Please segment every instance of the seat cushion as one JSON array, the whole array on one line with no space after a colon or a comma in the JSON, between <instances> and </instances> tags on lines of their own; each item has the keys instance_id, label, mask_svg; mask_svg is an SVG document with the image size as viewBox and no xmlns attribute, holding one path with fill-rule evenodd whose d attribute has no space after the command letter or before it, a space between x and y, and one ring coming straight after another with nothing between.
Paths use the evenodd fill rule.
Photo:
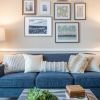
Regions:
<instances>
[{"instance_id":1,"label":"seat cushion","mask_svg":"<svg viewBox=\"0 0 100 100\"><path fill-rule=\"evenodd\" d=\"M35 79L37 75L37 73L25 73L21 72L19 73L15 73L7 74L0 78L0 87L8 87L11 88L9 87L23 88L27 88L34 87L35 83Z\"/></svg>"},{"instance_id":2,"label":"seat cushion","mask_svg":"<svg viewBox=\"0 0 100 100\"><path fill-rule=\"evenodd\" d=\"M69 74L66 72L42 72L38 74L36 78L36 87L41 88L66 88L64 87L68 84L73 84L73 79L70 74Z\"/></svg>"},{"instance_id":3,"label":"seat cushion","mask_svg":"<svg viewBox=\"0 0 100 100\"><path fill-rule=\"evenodd\" d=\"M79 84L86 88L97 88L98 87L99 89L100 85L100 72L86 72L83 74L72 74L72 75L74 79L74 84Z\"/></svg>"}]
</instances>

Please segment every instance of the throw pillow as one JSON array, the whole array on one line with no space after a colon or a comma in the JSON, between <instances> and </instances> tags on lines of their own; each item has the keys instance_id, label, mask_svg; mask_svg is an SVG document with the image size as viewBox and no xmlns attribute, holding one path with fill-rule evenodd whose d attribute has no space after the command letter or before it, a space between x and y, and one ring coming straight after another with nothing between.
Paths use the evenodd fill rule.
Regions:
<instances>
[{"instance_id":1,"label":"throw pillow","mask_svg":"<svg viewBox=\"0 0 100 100\"><path fill-rule=\"evenodd\" d=\"M84 57L80 55L71 55L69 59L69 63L68 66L71 73L84 73L85 70L88 64L88 60L87 57Z\"/></svg>"},{"instance_id":2,"label":"throw pillow","mask_svg":"<svg viewBox=\"0 0 100 100\"><path fill-rule=\"evenodd\" d=\"M49 71L58 72L69 72L68 65L67 67L67 62L62 62L64 61L60 62L51 62L43 61L42 63L42 67L41 71L45 72Z\"/></svg>"},{"instance_id":3,"label":"throw pillow","mask_svg":"<svg viewBox=\"0 0 100 100\"><path fill-rule=\"evenodd\" d=\"M40 72L41 67L41 63L43 60L43 56L41 55L31 55L23 54L25 61L25 72L24 70L25 73L30 72Z\"/></svg>"},{"instance_id":4,"label":"throw pillow","mask_svg":"<svg viewBox=\"0 0 100 100\"><path fill-rule=\"evenodd\" d=\"M87 57L88 63L88 64L87 68L89 67L94 55L92 54L88 54L80 53L78 54L84 57ZM87 70L87 69L86 69L86 70Z\"/></svg>"},{"instance_id":5,"label":"throw pillow","mask_svg":"<svg viewBox=\"0 0 100 100\"><path fill-rule=\"evenodd\" d=\"M90 64L87 69L87 71L93 71L100 72L100 56L96 55L95 54Z\"/></svg>"},{"instance_id":6,"label":"throw pillow","mask_svg":"<svg viewBox=\"0 0 100 100\"><path fill-rule=\"evenodd\" d=\"M4 68L5 73L15 72L24 71L25 67L25 63L23 55L19 54L15 54L17 55L4 55L3 62L4 65L5 63L5 70Z\"/></svg>"}]
</instances>

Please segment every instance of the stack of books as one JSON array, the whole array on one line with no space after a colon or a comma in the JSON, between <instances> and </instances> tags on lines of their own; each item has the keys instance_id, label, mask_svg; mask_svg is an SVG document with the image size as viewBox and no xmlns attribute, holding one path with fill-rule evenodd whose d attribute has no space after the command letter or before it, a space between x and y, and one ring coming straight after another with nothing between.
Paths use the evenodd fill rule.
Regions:
<instances>
[{"instance_id":1,"label":"stack of books","mask_svg":"<svg viewBox=\"0 0 100 100\"><path fill-rule=\"evenodd\" d=\"M67 86L66 87L66 98L76 100L80 99L78 100L88 100L88 98L87 98L85 93L85 89L79 85L69 85Z\"/></svg>"}]
</instances>

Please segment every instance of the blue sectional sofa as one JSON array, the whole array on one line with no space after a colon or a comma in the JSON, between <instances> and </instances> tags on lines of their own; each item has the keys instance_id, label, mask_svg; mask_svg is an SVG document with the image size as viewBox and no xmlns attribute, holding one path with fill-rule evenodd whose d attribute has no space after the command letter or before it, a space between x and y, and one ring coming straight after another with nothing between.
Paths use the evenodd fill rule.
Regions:
<instances>
[{"instance_id":1,"label":"blue sectional sofa","mask_svg":"<svg viewBox=\"0 0 100 100\"><path fill-rule=\"evenodd\" d=\"M73 84L79 84L83 86L84 88L91 89L96 96L99 97L100 97L100 73L98 72L86 72L83 74L75 74L64 72L45 72L29 73L19 72L15 73L11 73L4 75L4 65L0 65L0 97L18 97L25 88L31 88L35 87L42 88L65 88L66 85ZM71 54L72 56L73 54L74 53L70 53L66 54L43 54L44 56L44 60L49 61L68 61Z\"/></svg>"}]
</instances>

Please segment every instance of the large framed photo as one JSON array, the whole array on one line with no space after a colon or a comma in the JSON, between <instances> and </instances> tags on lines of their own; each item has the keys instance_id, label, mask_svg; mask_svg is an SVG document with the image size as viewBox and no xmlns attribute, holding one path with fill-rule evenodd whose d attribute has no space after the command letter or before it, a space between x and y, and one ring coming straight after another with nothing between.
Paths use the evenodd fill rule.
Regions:
<instances>
[{"instance_id":1,"label":"large framed photo","mask_svg":"<svg viewBox=\"0 0 100 100\"><path fill-rule=\"evenodd\" d=\"M36 0L22 0L22 14L25 15L32 15L36 14L36 2L37 4Z\"/></svg>"},{"instance_id":2,"label":"large framed photo","mask_svg":"<svg viewBox=\"0 0 100 100\"><path fill-rule=\"evenodd\" d=\"M79 43L79 23L77 22L56 22L55 25L55 29L56 37L55 41L56 39L56 43Z\"/></svg>"},{"instance_id":3,"label":"large framed photo","mask_svg":"<svg viewBox=\"0 0 100 100\"><path fill-rule=\"evenodd\" d=\"M51 36L52 34L52 18L50 17L36 17L32 16L34 17L25 17L25 36Z\"/></svg>"},{"instance_id":4,"label":"large framed photo","mask_svg":"<svg viewBox=\"0 0 100 100\"><path fill-rule=\"evenodd\" d=\"M54 3L54 18L56 19L63 20L67 20L71 19L71 4L69 3Z\"/></svg>"},{"instance_id":5,"label":"large framed photo","mask_svg":"<svg viewBox=\"0 0 100 100\"><path fill-rule=\"evenodd\" d=\"M39 15L43 15L50 16L51 12L50 7L51 9L50 5L51 7L51 1L49 0L40 0L39 11Z\"/></svg>"},{"instance_id":6,"label":"large framed photo","mask_svg":"<svg viewBox=\"0 0 100 100\"><path fill-rule=\"evenodd\" d=\"M86 3L75 3L74 6L74 19L77 20L86 20Z\"/></svg>"}]
</instances>

